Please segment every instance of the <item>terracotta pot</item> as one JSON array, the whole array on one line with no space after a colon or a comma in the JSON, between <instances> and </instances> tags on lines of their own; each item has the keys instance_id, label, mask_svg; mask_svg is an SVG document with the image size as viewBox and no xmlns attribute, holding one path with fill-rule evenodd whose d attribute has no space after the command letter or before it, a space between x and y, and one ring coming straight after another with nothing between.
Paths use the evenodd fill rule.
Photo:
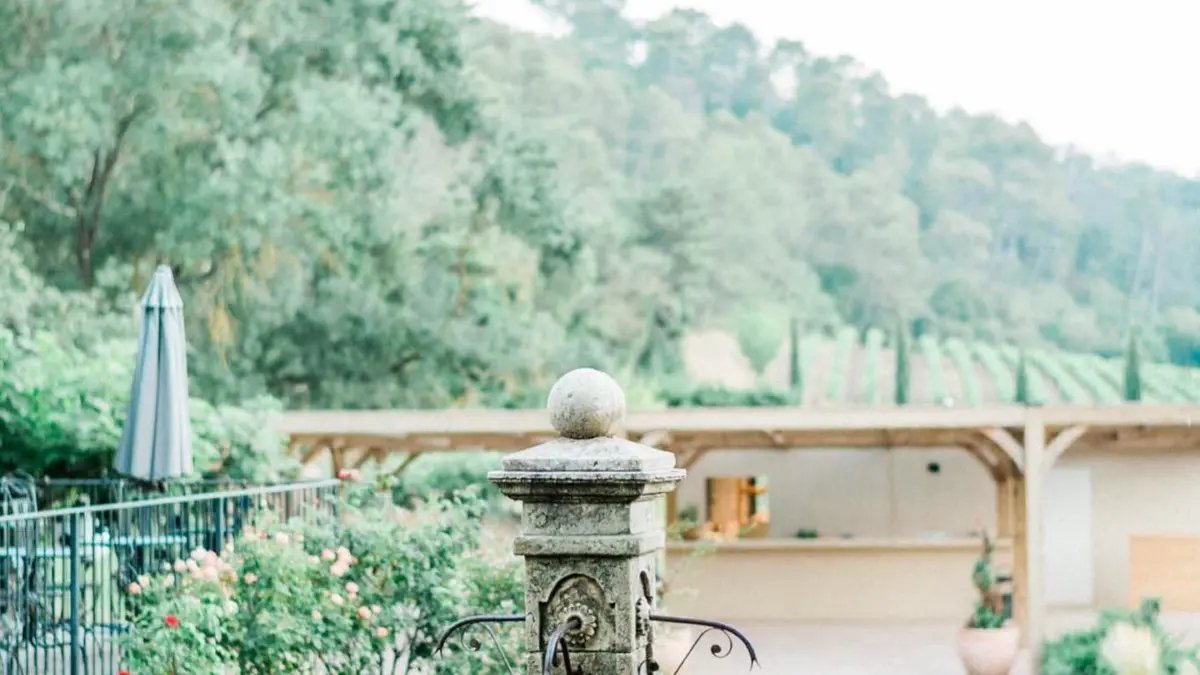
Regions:
<instances>
[{"instance_id":1,"label":"terracotta pot","mask_svg":"<svg viewBox=\"0 0 1200 675\"><path fill-rule=\"evenodd\" d=\"M712 532L712 527L711 523L702 523L687 530L682 533L683 539L691 541L703 540L709 536Z\"/></svg>"},{"instance_id":2,"label":"terracotta pot","mask_svg":"<svg viewBox=\"0 0 1200 675\"><path fill-rule=\"evenodd\" d=\"M957 640L957 648L960 659L969 675L1008 675L1013 668L1019 652L1019 630L1014 626L1006 626L998 629L974 629L964 628L960 630Z\"/></svg>"}]
</instances>

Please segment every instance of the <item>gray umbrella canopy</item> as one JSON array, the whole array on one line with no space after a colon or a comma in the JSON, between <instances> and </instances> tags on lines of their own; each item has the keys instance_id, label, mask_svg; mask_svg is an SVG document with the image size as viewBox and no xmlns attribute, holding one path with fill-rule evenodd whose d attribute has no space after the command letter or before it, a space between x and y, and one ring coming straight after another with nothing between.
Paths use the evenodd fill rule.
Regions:
<instances>
[{"instance_id":1,"label":"gray umbrella canopy","mask_svg":"<svg viewBox=\"0 0 1200 675\"><path fill-rule=\"evenodd\" d=\"M183 304L169 267L159 266L142 299L143 314L138 351L126 420L114 467L117 472L136 479L155 482L190 474L193 469L189 412Z\"/></svg>"}]
</instances>

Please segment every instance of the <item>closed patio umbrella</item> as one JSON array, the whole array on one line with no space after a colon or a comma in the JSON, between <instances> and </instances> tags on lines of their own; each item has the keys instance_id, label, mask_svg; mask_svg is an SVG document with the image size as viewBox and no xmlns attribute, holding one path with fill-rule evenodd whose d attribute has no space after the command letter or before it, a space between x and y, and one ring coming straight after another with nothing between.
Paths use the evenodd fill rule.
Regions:
<instances>
[{"instance_id":1,"label":"closed patio umbrella","mask_svg":"<svg viewBox=\"0 0 1200 675\"><path fill-rule=\"evenodd\" d=\"M189 413L185 339L182 302L169 267L159 266L142 299L143 315L139 339L139 344L128 409L120 445L117 451L114 468L119 473L144 482L158 482L190 474L193 469Z\"/></svg>"}]
</instances>

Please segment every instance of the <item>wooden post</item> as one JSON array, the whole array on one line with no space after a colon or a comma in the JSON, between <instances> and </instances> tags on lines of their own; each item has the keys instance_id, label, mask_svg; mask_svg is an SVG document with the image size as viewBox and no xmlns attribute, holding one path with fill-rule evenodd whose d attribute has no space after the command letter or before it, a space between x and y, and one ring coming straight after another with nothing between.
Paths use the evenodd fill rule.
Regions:
<instances>
[{"instance_id":1,"label":"wooden post","mask_svg":"<svg viewBox=\"0 0 1200 675\"><path fill-rule=\"evenodd\" d=\"M1025 425L1025 473L1024 507L1025 537L1026 616L1023 637L1034 663L1037 663L1041 642L1044 636L1046 613L1043 580L1044 556L1044 543L1043 528L1044 522L1043 501L1046 473L1044 469L1046 430L1040 416L1032 415Z\"/></svg>"},{"instance_id":2,"label":"wooden post","mask_svg":"<svg viewBox=\"0 0 1200 675\"><path fill-rule=\"evenodd\" d=\"M1014 524L1014 506L1013 501L1014 485L1017 479L1009 472L1001 470L995 480L996 484L996 534L998 539L1013 538L1015 529Z\"/></svg>"},{"instance_id":3,"label":"wooden post","mask_svg":"<svg viewBox=\"0 0 1200 675\"><path fill-rule=\"evenodd\" d=\"M676 491L672 491L667 493L665 501L665 527L669 529L678 523L678 515L679 511L677 501Z\"/></svg>"},{"instance_id":4,"label":"wooden post","mask_svg":"<svg viewBox=\"0 0 1200 675\"><path fill-rule=\"evenodd\" d=\"M1013 614L1020 631L1022 644L1027 644L1029 632L1028 607L1028 545L1026 509L1026 475L1018 474L1011 478L1011 522L1013 529L1012 535L1013 541L1012 549L1013 561L1012 573L1013 581Z\"/></svg>"}]
</instances>

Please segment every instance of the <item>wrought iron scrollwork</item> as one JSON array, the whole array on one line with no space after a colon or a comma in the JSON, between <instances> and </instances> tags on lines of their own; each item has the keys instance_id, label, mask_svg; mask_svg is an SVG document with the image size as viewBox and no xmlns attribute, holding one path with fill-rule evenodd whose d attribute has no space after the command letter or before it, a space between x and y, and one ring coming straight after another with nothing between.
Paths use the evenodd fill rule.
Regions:
<instances>
[{"instance_id":1,"label":"wrought iron scrollwork","mask_svg":"<svg viewBox=\"0 0 1200 675\"><path fill-rule=\"evenodd\" d=\"M726 659L734 652L735 642L740 642L748 654L751 670L759 664L757 653L748 638L736 628L717 621L660 615L651 613L648 620L652 623L663 623L699 627L703 629L694 641L671 675L679 675L690 658L707 638L718 639L707 647L710 655L719 659ZM525 620L524 615L481 615L460 620L448 628L439 641L435 651L441 653L452 637L457 634L460 647L465 650L478 651L482 649L484 642L470 633L474 629L482 629L499 652L510 675L518 675L505 652L498 635L490 624L519 623ZM571 616L551 631L542 660L542 675L553 675L560 665L564 675L586 675L581 667L572 664L569 643L569 636L585 628L584 620L579 616ZM638 670L639 674L652 675L661 674L662 668L654 657L652 644Z\"/></svg>"},{"instance_id":2,"label":"wrought iron scrollwork","mask_svg":"<svg viewBox=\"0 0 1200 675\"><path fill-rule=\"evenodd\" d=\"M472 634L472 630L479 629L485 632L493 645L500 654L506 668L511 675L517 675L517 672L512 665L495 630L490 624L515 623L524 622L524 615L481 615L463 619L450 626L443 634L437 645L435 652L440 654L453 635L459 634L458 643L462 649L477 652L481 650L484 643L476 636Z\"/></svg>"},{"instance_id":3,"label":"wrought iron scrollwork","mask_svg":"<svg viewBox=\"0 0 1200 675\"><path fill-rule=\"evenodd\" d=\"M472 630L478 629L484 631L491 643L500 653L506 668L511 675L518 675L504 650L502 644L491 624L516 623L525 621L524 615L482 615L463 619L450 626L443 634L436 647L435 652L440 654L454 635L458 634L458 643L461 649L478 652L482 649L484 642L472 634ZM582 669L576 666L572 666L568 644L568 636L585 629L584 620L579 616L572 615L552 631L543 659L543 675L554 675L555 668L562 664L564 675L584 675Z\"/></svg>"},{"instance_id":4,"label":"wrought iron scrollwork","mask_svg":"<svg viewBox=\"0 0 1200 675\"><path fill-rule=\"evenodd\" d=\"M709 646L708 651L714 658L723 659L727 658L733 653L735 640L744 646L750 661L749 670L760 664L756 652L748 638L737 629L721 622L699 619L652 614L649 616L651 622L693 626L703 628L671 675L679 675L692 655L707 638L714 637L718 640ZM647 659L639 666L639 673L653 675L661 672L661 666L650 651Z\"/></svg>"}]
</instances>

